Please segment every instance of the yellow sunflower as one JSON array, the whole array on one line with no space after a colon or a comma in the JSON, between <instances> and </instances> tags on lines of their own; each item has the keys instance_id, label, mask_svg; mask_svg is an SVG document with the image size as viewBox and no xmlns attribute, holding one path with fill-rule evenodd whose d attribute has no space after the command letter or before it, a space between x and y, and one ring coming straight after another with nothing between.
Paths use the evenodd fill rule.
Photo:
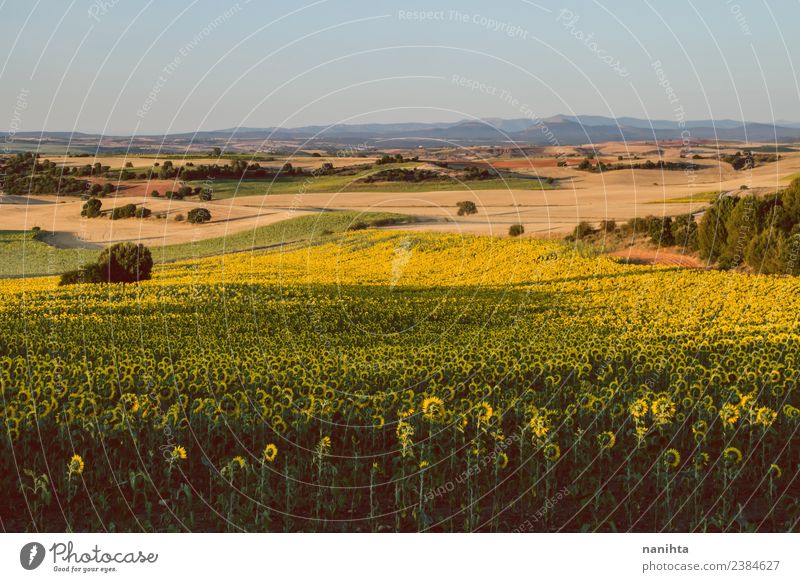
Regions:
<instances>
[{"instance_id":1,"label":"yellow sunflower","mask_svg":"<svg viewBox=\"0 0 800 582\"><path fill-rule=\"evenodd\" d=\"M611 449L615 446L616 442L616 437L614 433L610 431L605 431L597 435L597 440L600 445L601 449Z\"/></svg>"},{"instance_id":2,"label":"yellow sunflower","mask_svg":"<svg viewBox=\"0 0 800 582\"><path fill-rule=\"evenodd\" d=\"M75 453L71 458L68 464L68 471L69 475L77 474L80 475L84 470L85 465L83 460L81 456Z\"/></svg>"},{"instance_id":3,"label":"yellow sunflower","mask_svg":"<svg viewBox=\"0 0 800 582\"><path fill-rule=\"evenodd\" d=\"M262 458L263 456L264 461L272 463L276 458L278 453L278 449L276 445L272 443L267 444L262 453Z\"/></svg>"},{"instance_id":4,"label":"yellow sunflower","mask_svg":"<svg viewBox=\"0 0 800 582\"><path fill-rule=\"evenodd\" d=\"M552 462L554 462L560 458L561 454L560 447L554 443L550 443L545 446L543 453L546 460Z\"/></svg>"},{"instance_id":5,"label":"yellow sunflower","mask_svg":"<svg viewBox=\"0 0 800 582\"><path fill-rule=\"evenodd\" d=\"M422 410L424 418L430 422L439 422L443 417L445 412L443 400L435 396L431 396L424 399L422 403Z\"/></svg>"},{"instance_id":6,"label":"yellow sunflower","mask_svg":"<svg viewBox=\"0 0 800 582\"><path fill-rule=\"evenodd\" d=\"M671 448L664 452L663 461L666 466L673 469L678 467L681 460L681 456L678 450L673 448Z\"/></svg>"},{"instance_id":7,"label":"yellow sunflower","mask_svg":"<svg viewBox=\"0 0 800 582\"><path fill-rule=\"evenodd\" d=\"M736 447L731 446L724 449L723 453L723 457L726 463L733 465L741 463L743 456L741 450Z\"/></svg>"}]
</instances>

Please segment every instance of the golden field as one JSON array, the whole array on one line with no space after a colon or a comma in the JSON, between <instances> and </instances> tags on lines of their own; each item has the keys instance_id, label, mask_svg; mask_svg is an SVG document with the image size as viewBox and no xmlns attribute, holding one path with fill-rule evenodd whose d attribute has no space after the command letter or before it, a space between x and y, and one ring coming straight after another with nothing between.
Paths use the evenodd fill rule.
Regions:
<instances>
[{"instance_id":1,"label":"golden field","mask_svg":"<svg viewBox=\"0 0 800 582\"><path fill-rule=\"evenodd\" d=\"M56 286L56 279L2 280L0 376L7 447L2 459L6 499L0 509L5 524L47 531L79 530L456 531L556 531L795 531L800 517L797 480L798 374L800 283L790 278L622 264L611 258L584 256L562 242L390 231L346 233L327 242L285 252L240 253L158 267L152 280L135 285Z\"/></svg>"}]
</instances>

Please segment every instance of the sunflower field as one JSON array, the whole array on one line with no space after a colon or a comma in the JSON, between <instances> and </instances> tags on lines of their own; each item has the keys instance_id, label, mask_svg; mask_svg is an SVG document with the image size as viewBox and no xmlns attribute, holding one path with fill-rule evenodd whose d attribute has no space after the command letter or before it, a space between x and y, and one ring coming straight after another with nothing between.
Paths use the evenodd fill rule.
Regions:
<instances>
[{"instance_id":1,"label":"sunflower field","mask_svg":"<svg viewBox=\"0 0 800 582\"><path fill-rule=\"evenodd\" d=\"M109 284L58 287L56 278L0 280L0 420L3 424L0 520L5 531L795 531L800 519L798 472L800 466L798 380L800 281L794 278L623 264L610 258L585 256L563 242L386 231L363 231L337 235L325 243L284 251L233 254L158 267L152 280L135 285Z\"/></svg>"}]
</instances>

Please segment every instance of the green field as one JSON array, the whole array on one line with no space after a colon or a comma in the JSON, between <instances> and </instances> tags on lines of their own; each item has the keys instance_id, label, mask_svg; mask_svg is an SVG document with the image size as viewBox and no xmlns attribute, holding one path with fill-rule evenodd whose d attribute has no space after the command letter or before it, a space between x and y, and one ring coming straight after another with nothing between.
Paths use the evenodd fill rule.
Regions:
<instances>
[{"instance_id":1,"label":"green field","mask_svg":"<svg viewBox=\"0 0 800 582\"><path fill-rule=\"evenodd\" d=\"M322 175L318 176L304 175L281 178L274 180L217 180L213 182L214 199L237 197L284 194L353 192L414 192L476 190L504 190L508 189L531 190L543 190L556 188L556 186L535 178L522 177L518 175L501 178L460 182L455 180L432 180L416 182L379 182L367 183L355 181L380 171L397 168L410 168L419 167L418 163L404 163L379 166L351 175ZM204 181L188 182L190 186L208 186Z\"/></svg>"},{"instance_id":2,"label":"green field","mask_svg":"<svg viewBox=\"0 0 800 582\"><path fill-rule=\"evenodd\" d=\"M313 215L302 216L236 234L189 243L151 247L154 259L157 263L259 249L280 244L297 245L324 239L335 233L341 233L357 223L371 227L395 223L414 222L411 216L389 213L365 213L342 211L332 211ZM66 249L54 247L39 240L34 232L0 231L0 278L57 275L95 260L101 251L89 249Z\"/></svg>"},{"instance_id":3,"label":"green field","mask_svg":"<svg viewBox=\"0 0 800 582\"><path fill-rule=\"evenodd\" d=\"M96 258L99 252L94 250L84 249L62 249L51 246L39 240L33 231L0 231L0 277L10 277L54 275L76 268Z\"/></svg>"}]
</instances>

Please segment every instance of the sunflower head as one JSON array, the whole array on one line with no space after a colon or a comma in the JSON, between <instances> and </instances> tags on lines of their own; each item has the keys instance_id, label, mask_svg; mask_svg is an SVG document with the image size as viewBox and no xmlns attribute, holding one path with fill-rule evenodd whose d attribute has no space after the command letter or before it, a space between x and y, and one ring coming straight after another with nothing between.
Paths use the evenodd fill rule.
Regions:
<instances>
[{"instance_id":1,"label":"sunflower head","mask_svg":"<svg viewBox=\"0 0 800 582\"><path fill-rule=\"evenodd\" d=\"M276 458L278 453L278 449L276 445L272 443L267 444L262 453L262 457L265 462L273 462Z\"/></svg>"},{"instance_id":2,"label":"sunflower head","mask_svg":"<svg viewBox=\"0 0 800 582\"><path fill-rule=\"evenodd\" d=\"M663 461L665 465L669 468L674 469L678 467L680 463L681 459L680 453L676 448L671 448L664 452L663 457Z\"/></svg>"},{"instance_id":3,"label":"sunflower head","mask_svg":"<svg viewBox=\"0 0 800 582\"><path fill-rule=\"evenodd\" d=\"M756 416L756 423L761 425L765 427L770 427L777 417L777 412L769 407L764 406L757 409Z\"/></svg>"},{"instance_id":4,"label":"sunflower head","mask_svg":"<svg viewBox=\"0 0 800 582\"><path fill-rule=\"evenodd\" d=\"M241 469L245 469L247 465L247 463L245 459L241 456L236 455L238 456L233 457L231 463L237 465Z\"/></svg>"},{"instance_id":5,"label":"sunflower head","mask_svg":"<svg viewBox=\"0 0 800 582\"><path fill-rule=\"evenodd\" d=\"M720 408L719 414L724 426L728 427L732 427L739 420L740 412L738 408L734 405L730 403L726 403Z\"/></svg>"},{"instance_id":6,"label":"sunflower head","mask_svg":"<svg viewBox=\"0 0 800 582\"><path fill-rule=\"evenodd\" d=\"M731 465L736 465L741 463L743 456L741 450L736 447L731 446L724 449L723 453L723 457L726 464Z\"/></svg>"},{"instance_id":7,"label":"sunflower head","mask_svg":"<svg viewBox=\"0 0 800 582\"><path fill-rule=\"evenodd\" d=\"M631 403L628 409L629 412L634 418L639 419L643 417L648 413L649 407L647 402L644 398L640 398Z\"/></svg>"},{"instance_id":8,"label":"sunflower head","mask_svg":"<svg viewBox=\"0 0 800 582\"><path fill-rule=\"evenodd\" d=\"M498 468L503 469L507 467L509 460L507 454L504 452L500 452L498 455L497 460Z\"/></svg>"},{"instance_id":9,"label":"sunflower head","mask_svg":"<svg viewBox=\"0 0 800 582\"><path fill-rule=\"evenodd\" d=\"M554 462L558 460L561 455L561 451L559 445L553 443L549 443L544 447L543 454L546 460L550 462Z\"/></svg>"},{"instance_id":10,"label":"sunflower head","mask_svg":"<svg viewBox=\"0 0 800 582\"><path fill-rule=\"evenodd\" d=\"M75 474L79 475L83 472L85 465L83 460L81 456L75 453L71 458L68 464L68 474L71 475Z\"/></svg>"},{"instance_id":11,"label":"sunflower head","mask_svg":"<svg viewBox=\"0 0 800 582\"><path fill-rule=\"evenodd\" d=\"M769 468L769 475L774 479L780 479L782 475L782 471L778 464L772 463Z\"/></svg>"},{"instance_id":12,"label":"sunflower head","mask_svg":"<svg viewBox=\"0 0 800 582\"><path fill-rule=\"evenodd\" d=\"M176 460L184 460L188 457L186 449L182 446L179 445L174 447L171 453L171 459Z\"/></svg>"},{"instance_id":13,"label":"sunflower head","mask_svg":"<svg viewBox=\"0 0 800 582\"><path fill-rule=\"evenodd\" d=\"M478 422L481 424L485 424L489 422L494 415L494 411L491 405L486 402L480 402L478 405Z\"/></svg>"},{"instance_id":14,"label":"sunflower head","mask_svg":"<svg viewBox=\"0 0 800 582\"><path fill-rule=\"evenodd\" d=\"M614 433L610 431L604 431L597 435L597 440L601 448L605 450L611 449L615 446L616 442L616 437Z\"/></svg>"},{"instance_id":15,"label":"sunflower head","mask_svg":"<svg viewBox=\"0 0 800 582\"><path fill-rule=\"evenodd\" d=\"M423 417L430 422L437 422L441 421L445 413L444 403L442 399L434 396L423 399L422 406Z\"/></svg>"}]
</instances>

